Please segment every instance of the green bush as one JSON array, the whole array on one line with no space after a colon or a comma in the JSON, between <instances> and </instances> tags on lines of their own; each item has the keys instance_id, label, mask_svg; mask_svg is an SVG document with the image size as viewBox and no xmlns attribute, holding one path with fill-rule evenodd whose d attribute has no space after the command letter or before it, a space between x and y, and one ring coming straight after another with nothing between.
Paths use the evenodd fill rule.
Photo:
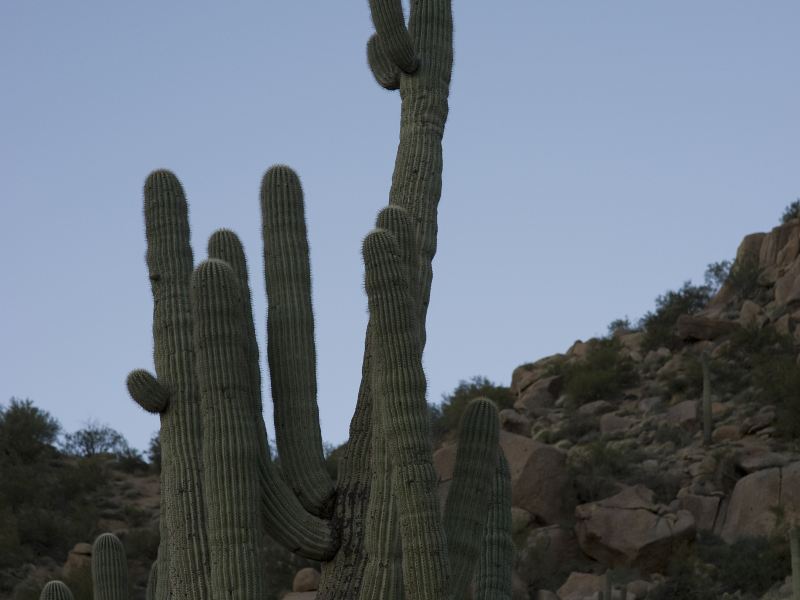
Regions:
<instances>
[{"instance_id":1,"label":"green bush","mask_svg":"<svg viewBox=\"0 0 800 600\"><path fill-rule=\"evenodd\" d=\"M753 327L742 329L734 334L726 351L726 356L734 367L730 369L736 371L739 379L739 385L754 385L758 390L757 399L766 404L774 404L778 410L777 429L786 438L797 438L800 434L800 396L796 393L800 386L800 368L797 364L797 356L792 337L778 333L773 327L758 328Z\"/></svg>"},{"instance_id":2,"label":"green bush","mask_svg":"<svg viewBox=\"0 0 800 600\"><path fill-rule=\"evenodd\" d=\"M675 332L675 326L679 317L684 314L694 314L706 307L711 297L712 288L707 285L696 286L687 280L678 291L668 291L656 298L656 311L646 313L639 325L646 333L641 343L644 350L654 350L663 346L673 350L678 348L683 344Z\"/></svg>"},{"instance_id":3,"label":"green bush","mask_svg":"<svg viewBox=\"0 0 800 600\"><path fill-rule=\"evenodd\" d=\"M800 199L798 199L786 206L782 214L781 219L781 223L784 224L788 223L791 219L800 218Z\"/></svg>"},{"instance_id":4,"label":"green bush","mask_svg":"<svg viewBox=\"0 0 800 600\"><path fill-rule=\"evenodd\" d=\"M624 388L636 384L638 377L633 361L621 353L621 344L615 339L601 339L592 341L585 357L571 364L563 362L554 370L563 376L563 389L573 402L580 404L600 399L613 400Z\"/></svg>"},{"instance_id":5,"label":"green bush","mask_svg":"<svg viewBox=\"0 0 800 600\"><path fill-rule=\"evenodd\" d=\"M484 397L493 401L499 410L513 407L514 399L509 387L498 385L481 376L476 376L467 381L462 380L452 393L443 395L440 405L429 405L429 414L434 445L452 437L457 433L462 414L471 400L478 397Z\"/></svg>"},{"instance_id":6,"label":"green bush","mask_svg":"<svg viewBox=\"0 0 800 600\"><path fill-rule=\"evenodd\" d=\"M760 287L758 282L762 272L759 263L759 259L757 255L753 253L748 253L736 260L730 270L727 280L735 292L743 298L753 298L757 296Z\"/></svg>"},{"instance_id":7,"label":"green bush","mask_svg":"<svg viewBox=\"0 0 800 600\"><path fill-rule=\"evenodd\" d=\"M48 413L34 406L32 401L28 399L22 400L11 397L8 407L0 406L0 461L7 463L30 464L41 458L46 454L52 455L52 446L56 441L60 428L59 422Z\"/></svg>"},{"instance_id":8,"label":"green bush","mask_svg":"<svg viewBox=\"0 0 800 600\"><path fill-rule=\"evenodd\" d=\"M635 466L643 457L641 453L636 451L628 453L622 451L602 440L597 440L585 446L585 450L581 455L570 462L569 466L575 485L575 489L579 502L593 502L613 495L619 491L619 483L629 480L635 472Z\"/></svg>"}]
</instances>

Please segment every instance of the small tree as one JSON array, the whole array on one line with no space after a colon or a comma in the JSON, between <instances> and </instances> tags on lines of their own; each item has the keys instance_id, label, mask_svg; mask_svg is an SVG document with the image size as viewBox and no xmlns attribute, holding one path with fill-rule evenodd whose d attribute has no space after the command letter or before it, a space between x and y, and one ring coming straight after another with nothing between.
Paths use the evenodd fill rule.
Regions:
<instances>
[{"instance_id":1,"label":"small tree","mask_svg":"<svg viewBox=\"0 0 800 600\"><path fill-rule=\"evenodd\" d=\"M33 462L40 457L43 452L54 444L61 428L59 422L47 412L35 407L30 399L21 400L11 397L8 407L0 407L0 460L6 460L27 464Z\"/></svg>"},{"instance_id":2,"label":"small tree","mask_svg":"<svg viewBox=\"0 0 800 600\"><path fill-rule=\"evenodd\" d=\"M129 448L124 436L109 426L93 420L85 421L84 428L66 435L63 445L63 452L75 456L90 457L105 453L118 454L124 454Z\"/></svg>"},{"instance_id":3,"label":"small tree","mask_svg":"<svg viewBox=\"0 0 800 600\"><path fill-rule=\"evenodd\" d=\"M800 197L793 202L786 206L783 213L781 217L781 223L784 224L788 223L792 219L800 218Z\"/></svg>"}]
</instances>

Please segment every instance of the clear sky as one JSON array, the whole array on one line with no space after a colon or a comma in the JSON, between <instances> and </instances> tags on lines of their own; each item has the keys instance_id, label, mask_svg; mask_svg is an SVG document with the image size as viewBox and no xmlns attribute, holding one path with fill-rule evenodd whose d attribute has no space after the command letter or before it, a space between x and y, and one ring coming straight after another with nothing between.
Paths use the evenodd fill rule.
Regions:
<instances>
[{"instance_id":1,"label":"clear sky","mask_svg":"<svg viewBox=\"0 0 800 600\"><path fill-rule=\"evenodd\" d=\"M152 367L151 300L145 263L141 188L148 171L164 166L177 172L188 194L196 257L202 257L209 233L222 226L238 231L248 251L258 332L266 329L257 192L262 174L271 163L288 163L298 170L305 186L311 249L323 438L335 443L345 440L358 384L366 311L359 243L387 198L399 126L399 97L376 86L366 66L364 46L371 30L367 1L115 2L88 0L74 2L6 0L0 4L0 244L3 272L0 317L0 401L26 396L55 415L70 432L92 417L123 432L134 446L143 447L159 423L128 399L123 380L133 367ZM628 314L634 320L653 307L654 297L690 278L699 283L707 263L732 257L743 235L775 226L784 207L800 195L798 144L800 140L800 4L793 0L698 0L588 2L517 0L491 3L455 1L456 60L444 152L445 169L425 364L432 401L474 374L507 384L515 366L567 348L576 339L603 334L609 321ZM268 392L264 416L272 420Z\"/></svg>"}]
</instances>

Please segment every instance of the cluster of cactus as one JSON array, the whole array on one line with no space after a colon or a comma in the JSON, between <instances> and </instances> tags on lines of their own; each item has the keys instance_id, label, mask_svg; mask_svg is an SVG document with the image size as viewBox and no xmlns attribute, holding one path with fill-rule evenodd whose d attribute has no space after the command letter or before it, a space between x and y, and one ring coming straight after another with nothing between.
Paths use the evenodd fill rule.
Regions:
<instances>
[{"instance_id":1,"label":"cluster of cactus","mask_svg":"<svg viewBox=\"0 0 800 600\"><path fill-rule=\"evenodd\" d=\"M369 0L376 32L367 44L368 60L375 79L386 89L400 89L402 104L400 138L389 203L362 244L369 311L360 390L337 480L332 481L325 466L317 409L314 337L308 250L302 190L297 175L285 165L269 168L262 182L261 201L268 314L267 348L280 471L272 461L262 416L261 377L244 252L236 235L225 229L211 235L207 259L195 267L189 240L188 209L182 186L172 172L152 172L145 184L147 259L154 302L153 334L156 375L139 369L128 375L128 392L144 409L160 415L162 451L160 545L148 587L148 596L160 600L220 598L261 599L267 591L262 542L265 533L299 555L323 562L318 599L388 599L433 600L464 597L472 583L476 599L510 599L511 559L509 470L498 444L499 426L496 408L488 399L474 399L463 418L452 486L442 515L433 465L425 380L421 363L437 233L437 207L441 192L442 136L447 115L452 58L452 21L450 0L414 0L407 25L400 0ZM125 598L127 581L117 539L101 535L93 557L95 599ZM42 598L68 598L64 586L52 582Z\"/></svg>"}]
</instances>

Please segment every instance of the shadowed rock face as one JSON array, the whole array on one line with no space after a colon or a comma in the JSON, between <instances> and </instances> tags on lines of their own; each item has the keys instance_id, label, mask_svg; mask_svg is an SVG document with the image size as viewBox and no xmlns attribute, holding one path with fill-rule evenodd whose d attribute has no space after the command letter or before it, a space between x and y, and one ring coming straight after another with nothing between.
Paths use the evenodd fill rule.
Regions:
<instances>
[{"instance_id":1,"label":"shadowed rock face","mask_svg":"<svg viewBox=\"0 0 800 600\"><path fill-rule=\"evenodd\" d=\"M767 536L773 533L778 523L778 516L782 512L784 520L788 521L800 515L800 462L793 462L787 466L768 468L751 473L738 481L732 494L720 535L728 544L743 538L757 536Z\"/></svg>"},{"instance_id":2,"label":"shadowed rock face","mask_svg":"<svg viewBox=\"0 0 800 600\"><path fill-rule=\"evenodd\" d=\"M665 506L653 504L653 492L642 485L635 485L607 499L578 506L575 511L577 533L580 546L585 553L607 565L636 567L646 572L660 571L666 567L675 545L684 540L692 540L695 535L695 520L691 513L685 510L670 512Z\"/></svg>"}]
</instances>

